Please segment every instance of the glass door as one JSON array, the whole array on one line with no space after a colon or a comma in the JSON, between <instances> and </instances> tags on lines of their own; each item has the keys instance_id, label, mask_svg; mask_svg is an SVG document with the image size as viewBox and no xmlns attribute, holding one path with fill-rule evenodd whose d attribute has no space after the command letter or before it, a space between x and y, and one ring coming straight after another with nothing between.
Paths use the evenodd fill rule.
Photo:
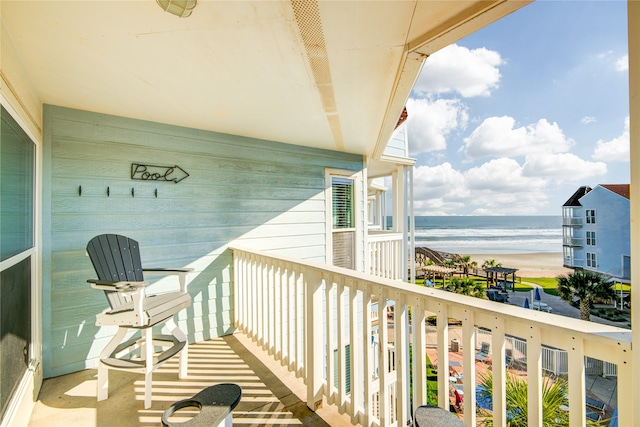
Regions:
<instances>
[{"instance_id":1,"label":"glass door","mask_svg":"<svg viewBox=\"0 0 640 427\"><path fill-rule=\"evenodd\" d=\"M11 398L25 373L32 357L31 315L32 275L32 262L34 247L34 201L35 169L35 145L4 107L0 111L0 412L3 417Z\"/></svg>"}]
</instances>

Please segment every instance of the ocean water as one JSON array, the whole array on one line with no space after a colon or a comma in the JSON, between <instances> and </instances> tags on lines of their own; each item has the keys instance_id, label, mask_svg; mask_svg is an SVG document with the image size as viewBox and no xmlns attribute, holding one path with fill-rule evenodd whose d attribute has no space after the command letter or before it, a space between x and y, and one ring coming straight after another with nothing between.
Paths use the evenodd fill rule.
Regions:
<instances>
[{"instance_id":1,"label":"ocean water","mask_svg":"<svg viewBox=\"0 0 640 427\"><path fill-rule=\"evenodd\" d=\"M490 254L557 253L562 252L562 216L416 216L415 221L415 230L416 246L425 246L438 251L460 254Z\"/></svg>"}]
</instances>

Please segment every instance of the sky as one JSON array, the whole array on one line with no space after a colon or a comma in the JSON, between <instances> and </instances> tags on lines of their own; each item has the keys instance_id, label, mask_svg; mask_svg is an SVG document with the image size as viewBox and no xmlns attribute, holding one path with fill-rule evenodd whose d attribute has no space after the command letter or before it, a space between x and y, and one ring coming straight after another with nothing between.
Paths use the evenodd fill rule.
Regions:
<instances>
[{"instance_id":1,"label":"sky","mask_svg":"<svg viewBox=\"0 0 640 427\"><path fill-rule=\"evenodd\" d=\"M563 205L580 186L588 185L629 183L629 119L627 25L626 1L552 1L538 0L428 57L407 103L410 156L417 160L414 172L414 209L416 215L561 215Z\"/></svg>"}]
</instances>

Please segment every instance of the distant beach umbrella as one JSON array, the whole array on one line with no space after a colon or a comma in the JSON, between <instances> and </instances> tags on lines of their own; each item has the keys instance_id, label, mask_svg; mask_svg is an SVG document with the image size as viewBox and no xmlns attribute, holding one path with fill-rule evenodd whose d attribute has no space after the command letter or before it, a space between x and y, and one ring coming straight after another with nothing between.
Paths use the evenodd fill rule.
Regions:
<instances>
[{"instance_id":1,"label":"distant beach umbrella","mask_svg":"<svg viewBox=\"0 0 640 427\"><path fill-rule=\"evenodd\" d=\"M525 298L524 304L524 308L529 309L530 307L529 298L527 298L529 297Z\"/></svg>"},{"instance_id":2,"label":"distant beach umbrella","mask_svg":"<svg viewBox=\"0 0 640 427\"><path fill-rule=\"evenodd\" d=\"M536 287L535 290L535 295L534 299L537 301L541 301L540 291L538 287Z\"/></svg>"}]
</instances>

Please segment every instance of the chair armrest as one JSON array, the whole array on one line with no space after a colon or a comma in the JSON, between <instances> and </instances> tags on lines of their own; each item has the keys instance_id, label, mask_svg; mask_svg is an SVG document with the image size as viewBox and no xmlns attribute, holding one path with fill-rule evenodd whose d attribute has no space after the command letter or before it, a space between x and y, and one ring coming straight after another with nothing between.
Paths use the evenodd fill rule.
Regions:
<instances>
[{"instance_id":1,"label":"chair armrest","mask_svg":"<svg viewBox=\"0 0 640 427\"><path fill-rule=\"evenodd\" d=\"M192 268L143 268L142 271L144 272L162 274L177 274L188 273L194 271L194 269Z\"/></svg>"},{"instance_id":2,"label":"chair armrest","mask_svg":"<svg viewBox=\"0 0 640 427\"><path fill-rule=\"evenodd\" d=\"M132 281L120 281L116 282L96 279L88 279L87 282L90 283L93 288L110 291L116 291L120 292L129 291L134 289L143 288L147 286L149 282L143 281L138 282Z\"/></svg>"},{"instance_id":3,"label":"chair armrest","mask_svg":"<svg viewBox=\"0 0 640 427\"><path fill-rule=\"evenodd\" d=\"M142 268L143 273L157 274L172 275L179 275L180 290L183 292L187 292L187 283L186 278L187 274L195 270L192 268Z\"/></svg>"}]
</instances>

